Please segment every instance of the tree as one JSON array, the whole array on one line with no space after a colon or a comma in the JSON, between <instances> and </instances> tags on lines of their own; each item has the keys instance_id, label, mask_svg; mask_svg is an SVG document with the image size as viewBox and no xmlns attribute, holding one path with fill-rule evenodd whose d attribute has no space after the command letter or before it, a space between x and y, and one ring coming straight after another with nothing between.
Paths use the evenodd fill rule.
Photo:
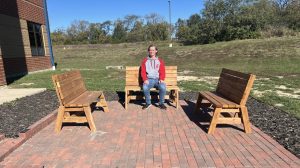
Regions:
<instances>
[{"instance_id":1,"label":"tree","mask_svg":"<svg viewBox=\"0 0 300 168\"><path fill-rule=\"evenodd\" d=\"M127 36L126 32L123 22L121 20L117 20L115 23L115 26L113 32L112 38L113 42L119 43L120 42L125 42L126 38L126 34Z\"/></svg>"},{"instance_id":2,"label":"tree","mask_svg":"<svg viewBox=\"0 0 300 168\"><path fill-rule=\"evenodd\" d=\"M129 15L125 16L125 17L123 21L124 27L127 32L129 32L133 29L136 24L136 22L140 22L140 17L136 15Z\"/></svg>"},{"instance_id":3,"label":"tree","mask_svg":"<svg viewBox=\"0 0 300 168\"><path fill-rule=\"evenodd\" d=\"M58 45L65 44L66 40L66 34L64 29L55 29L57 30L53 30L55 31L51 33L51 39L53 43L53 44Z\"/></svg>"},{"instance_id":4,"label":"tree","mask_svg":"<svg viewBox=\"0 0 300 168\"><path fill-rule=\"evenodd\" d=\"M134 25L130 32L128 33L127 40L129 42L135 42L144 41L144 33L145 31L143 25L141 21L136 21Z\"/></svg>"},{"instance_id":5,"label":"tree","mask_svg":"<svg viewBox=\"0 0 300 168\"><path fill-rule=\"evenodd\" d=\"M70 26L67 30L67 33L69 40L73 41L75 43L88 43L89 31L89 22L82 20L76 20L72 22Z\"/></svg>"}]
</instances>

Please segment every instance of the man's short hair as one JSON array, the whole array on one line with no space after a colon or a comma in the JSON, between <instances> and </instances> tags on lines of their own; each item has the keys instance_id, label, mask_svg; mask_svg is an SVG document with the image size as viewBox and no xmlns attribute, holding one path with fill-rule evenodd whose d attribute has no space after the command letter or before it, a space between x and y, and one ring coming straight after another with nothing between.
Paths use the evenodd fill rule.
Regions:
<instances>
[{"instance_id":1,"label":"man's short hair","mask_svg":"<svg viewBox=\"0 0 300 168\"><path fill-rule=\"evenodd\" d=\"M150 44L152 45L149 45L148 50L149 51L151 47L155 47L155 50L158 51L158 49L154 44Z\"/></svg>"}]
</instances>

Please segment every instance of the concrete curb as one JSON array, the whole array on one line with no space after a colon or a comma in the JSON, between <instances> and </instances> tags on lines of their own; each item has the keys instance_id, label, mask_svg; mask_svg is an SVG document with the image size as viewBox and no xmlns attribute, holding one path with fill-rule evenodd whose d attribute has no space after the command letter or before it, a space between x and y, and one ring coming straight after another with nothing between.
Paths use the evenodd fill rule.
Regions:
<instances>
[{"instance_id":1,"label":"concrete curb","mask_svg":"<svg viewBox=\"0 0 300 168\"><path fill-rule=\"evenodd\" d=\"M5 156L6 157L24 143L38 132L47 126L56 119L57 114L57 110L55 110L49 114L29 127L27 131L23 133L20 133L18 138L15 139L11 138L4 138L6 137L2 134L0 134L0 162L4 160Z\"/></svg>"}]
</instances>

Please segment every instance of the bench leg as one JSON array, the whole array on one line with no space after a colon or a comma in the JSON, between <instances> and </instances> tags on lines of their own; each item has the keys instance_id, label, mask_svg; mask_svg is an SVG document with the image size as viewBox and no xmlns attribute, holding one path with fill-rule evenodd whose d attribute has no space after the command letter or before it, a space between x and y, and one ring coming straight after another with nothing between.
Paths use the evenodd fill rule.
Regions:
<instances>
[{"instance_id":1,"label":"bench leg","mask_svg":"<svg viewBox=\"0 0 300 168\"><path fill-rule=\"evenodd\" d=\"M214 110L212 118L210 124L208 131L208 134L213 134L215 130L218 120L220 113L222 109L223 108L215 108L215 110Z\"/></svg>"},{"instance_id":2,"label":"bench leg","mask_svg":"<svg viewBox=\"0 0 300 168\"><path fill-rule=\"evenodd\" d=\"M203 98L200 93L199 93L198 97L195 108L194 109L194 113L197 113L198 112L200 107L201 107L201 103L203 99Z\"/></svg>"},{"instance_id":3,"label":"bench leg","mask_svg":"<svg viewBox=\"0 0 300 168\"><path fill-rule=\"evenodd\" d=\"M61 131L63 119L64 117L64 113L65 109L64 106L59 106L58 111L56 123L55 128L55 132L58 133Z\"/></svg>"},{"instance_id":4,"label":"bench leg","mask_svg":"<svg viewBox=\"0 0 300 168\"><path fill-rule=\"evenodd\" d=\"M251 133L251 127L249 119L247 107L241 107L242 119L244 127L244 129L246 133Z\"/></svg>"},{"instance_id":5,"label":"bench leg","mask_svg":"<svg viewBox=\"0 0 300 168\"><path fill-rule=\"evenodd\" d=\"M169 99L171 102L172 103L176 102L175 101L175 90L170 90Z\"/></svg>"},{"instance_id":6,"label":"bench leg","mask_svg":"<svg viewBox=\"0 0 300 168\"><path fill-rule=\"evenodd\" d=\"M126 111L128 104L127 105L128 94L128 90L125 89L125 99L124 103L125 109Z\"/></svg>"},{"instance_id":7,"label":"bench leg","mask_svg":"<svg viewBox=\"0 0 300 168\"><path fill-rule=\"evenodd\" d=\"M86 117L87 120L90 128L93 133L94 131L95 133L96 129L93 118L91 112L91 108L89 107L84 107L84 110Z\"/></svg>"},{"instance_id":8,"label":"bench leg","mask_svg":"<svg viewBox=\"0 0 300 168\"><path fill-rule=\"evenodd\" d=\"M102 109L103 107L104 112L109 112L108 106L104 95L103 92L100 97L100 102Z\"/></svg>"},{"instance_id":9,"label":"bench leg","mask_svg":"<svg viewBox=\"0 0 300 168\"><path fill-rule=\"evenodd\" d=\"M128 105L131 99L131 96L130 95L131 91L129 89L127 92L127 103Z\"/></svg>"},{"instance_id":10,"label":"bench leg","mask_svg":"<svg viewBox=\"0 0 300 168\"><path fill-rule=\"evenodd\" d=\"M178 109L179 105L179 91L177 90L175 90L176 94L175 93L176 98L175 96L176 109Z\"/></svg>"}]
</instances>

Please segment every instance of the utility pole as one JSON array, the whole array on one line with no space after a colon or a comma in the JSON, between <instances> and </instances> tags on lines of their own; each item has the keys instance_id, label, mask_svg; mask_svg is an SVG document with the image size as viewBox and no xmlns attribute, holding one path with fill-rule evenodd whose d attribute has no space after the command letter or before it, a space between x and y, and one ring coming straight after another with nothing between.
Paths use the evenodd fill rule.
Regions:
<instances>
[{"instance_id":1,"label":"utility pole","mask_svg":"<svg viewBox=\"0 0 300 168\"><path fill-rule=\"evenodd\" d=\"M169 24L170 28L169 27L170 34L170 38L171 44L170 42L169 47L172 47L172 28L171 15L171 0L168 0L169 8L169 22L170 26Z\"/></svg>"}]
</instances>

